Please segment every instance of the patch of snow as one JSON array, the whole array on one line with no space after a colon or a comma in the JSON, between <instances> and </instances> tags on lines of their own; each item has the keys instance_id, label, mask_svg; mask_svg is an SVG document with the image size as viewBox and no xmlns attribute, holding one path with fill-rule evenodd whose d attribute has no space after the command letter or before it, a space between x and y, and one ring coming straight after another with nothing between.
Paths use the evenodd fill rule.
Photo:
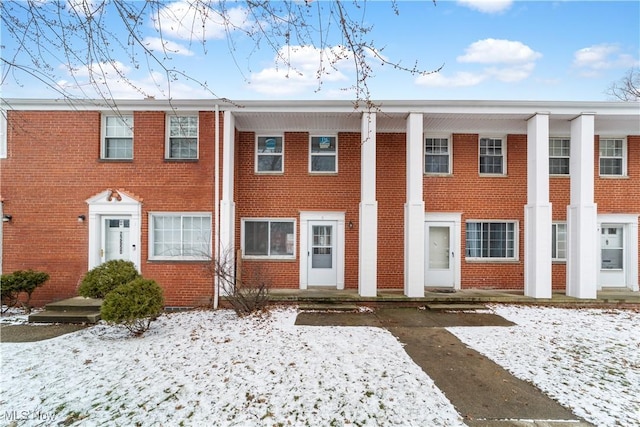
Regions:
<instances>
[{"instance_id":1,"label":"patch of snow","mask_svg":"<svg viewBox=\"0 0 640 427\"><path fill-rule=\"evenodd\" d=\"M269 315L240 318L228 310L179 312L160 316L144 336L134 339L124 328L102 324L51 340L29 343L2 343L3 373L0 383L0 413L5 424L13 417L21 419L20 425L51 425L66 420L77 425L222 425L226 426L333 425L463 426L462 420L451 404L433 382L410 358L396 339L384 329L367 327L318 327L294 325L297 310L289 308L276 310Z\"/></svg>"},{"instance_id":2,"label":"patch of snow","mask_svg":"<svg viewBox=\"0 0 640 427\"><path fill-rule=\"evenodd\" d=\"M513 327L456 327L446 328L467 345L485 355L520 379L528 381L587 421L599 426L640 426L640 310L574 309L495 305L491 309L497 314L517 324Z\"/></svg>"}]
</instances>

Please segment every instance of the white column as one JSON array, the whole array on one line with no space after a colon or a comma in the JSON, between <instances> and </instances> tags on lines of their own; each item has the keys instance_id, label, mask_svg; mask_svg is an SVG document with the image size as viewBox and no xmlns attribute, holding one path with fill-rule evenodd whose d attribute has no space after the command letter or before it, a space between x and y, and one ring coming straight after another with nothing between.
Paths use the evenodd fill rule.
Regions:
<instances>
[{"instance_id":1,"label":"white column","mask_svg":"<svg viewBox=\"0 0 640 427\"><path fill-rule=\"evenodd\" d=\"M378 217L378 204L376 198L376 113L364 113L362 117L361 146L361 200L359 206L359 282L358 287L360 296L369 297L377 297L377 239Z\"/></svg>"},{"instance_id":2,"label":"white column","mask_svg":"<svg viewBox=\"0 0 640 427\"><path fill-rule=\"evenodd\" d=\"M528 120L527 135L527 204L525 208L525 251L524 292L526 296L537 298L552 298L552 208L549 198L549 115L545 113L538 113Z\"/></svg>"},{"instance_id":3,"label":"white column","mask_svg":"<svg viewBox=\"0 0 640 427\"><path fill-rule=\"evenodd\" d=\"M234 187L235 129L235 118L231 112L225 111L224 113L222 159L222 195L220 203L220 249L224 257L225 252L230 255L231 259L235 259L235 203L233 199L234 191Z\"/></svg>"},{"instance_id":4,"label":"white column","mask_svg":"<svg viewBox=\"0 0 640 427\"><path fill-rule=\"evenodd\" d=\"M424 297L425 265L424 250L424 237L425 205L423 199L423 180L422 161L423 153L422 149L423 143L423 116L419 113L410 113L407 119L406 148L406 184L407 200L405 204L404 257L404 292L407 297Z\"/></svg>"},{"instance_id":5,"label":"white column","mask_svg":"<svg viewBox=\"0 0 640 427\"><path fill-rule=\"evenodd\" d=\"M583 114L573 120L571 124L570 165L570 204L567 209L567 277L566 294L571 297L593 299L597 298L598 259L597 254L599 243L597 231L597 206L594 201L594 114Z\"/></svg>"}]
</instances>

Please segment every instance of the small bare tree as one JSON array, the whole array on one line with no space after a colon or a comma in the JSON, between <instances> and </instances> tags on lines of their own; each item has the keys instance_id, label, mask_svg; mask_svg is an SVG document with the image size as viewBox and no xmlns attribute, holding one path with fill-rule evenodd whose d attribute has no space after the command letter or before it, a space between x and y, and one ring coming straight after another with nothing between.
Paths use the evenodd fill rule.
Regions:
<instances>
[{"instance_id":1,"label":"small bare tree","mask_svg":"<svg viewBox=\"0 0 640 427\"><path fill-rule=\"evenodd\" d=\"M624 77L616 82L612 83L607 92L608 95L616 99L623 101L640 101L640 67L633 67L627 71Z\"/></svg>"},{"instance_id":2,"label":"small bare tree","mask_svg":"<svg viewBox=\"0 0 640 427\"><path fill-rule=\"evenodd\" d=\"M263 273L261 267L257 266L249 267L243 264L240 256L235 257L232 250L222 250L219 255L210 257L205 266L206 273L212 279L214 296L219 295L225 299L239 316L243 316L264 310L269 305L269 291L271 287L271 283Z\"/></svg>"}]
</instances>

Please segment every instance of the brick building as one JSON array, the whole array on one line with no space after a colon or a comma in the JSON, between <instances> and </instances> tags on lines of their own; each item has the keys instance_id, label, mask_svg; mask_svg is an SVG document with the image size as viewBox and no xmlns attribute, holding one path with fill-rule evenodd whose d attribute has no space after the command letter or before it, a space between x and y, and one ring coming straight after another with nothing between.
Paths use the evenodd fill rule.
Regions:
<instances>
[{"instance_id":1,"label":"brick building","mask_svg":"<svg viewBox=\"0 0 640 427\"><path fill-rule=\"evenodd\" d=\"M48 272L52 279L33 296L39 304L76 295L78 284L87 270L111 258L131 259L145 277L154 279L163 287L168 306L191 306L209 303L213 286L203 266L218 253L240 254L244 266L258 267L276 288L306 289L318 286L357 290L361 296L375 296L380 289L399 289L410 297L423 296L425 287L521 289L527 295L545 299L555 288L579 298L594 298L598 289L614 286L638 291L640 190L640 109L638 103L572 102L431 101L383 101L376 110L359 111L345 101L252 101L233 103L216 100L72 101L3 99L2 136L0 143L0 191L3 221L0 242L0 269L4 272L31 268Z\"/></svg>"}]
</instances>

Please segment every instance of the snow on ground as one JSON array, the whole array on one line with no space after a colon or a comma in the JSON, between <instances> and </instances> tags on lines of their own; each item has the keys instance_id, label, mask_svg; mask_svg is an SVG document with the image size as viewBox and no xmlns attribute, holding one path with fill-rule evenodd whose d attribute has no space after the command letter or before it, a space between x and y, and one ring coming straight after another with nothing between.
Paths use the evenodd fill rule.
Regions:
<instances>
[{"instance_id":1,"label":"snow on ground","mask_svg":"<svg viewBox=\"0 0 640 427\"><path fill-rule=\"evenodd\" d=\"M491 309L497 314L516 323L516 327L479 327L473 328L459 327L447 329L468 345L487 356L519 378L532 383L578 415L598 426L640 426L640 311L624 310L541 308L521 306L495 306Z\"/></svg>"},{"instance_id":2,"label":"snow on ground","mask_svg":"<svg viewBox=\"0 0 640 427\"><path fill-rule=\"evenodd\" d=\"M64 420L82 425L172 425L270 426L277 425L344 425L463 426L462 421L451 404L429 378L408 356L394 337L383 329L363 327L315 327L294 325L296 312L293 308L273 311L271 316L239 318L231 311L195 311L162 315L142 338L134 338L123 328L101 324L70 335L33 343L1 343L2 365L0 416L3 426L20 417L19 425L55 425Z\"/></svg>"}]
</instances>

